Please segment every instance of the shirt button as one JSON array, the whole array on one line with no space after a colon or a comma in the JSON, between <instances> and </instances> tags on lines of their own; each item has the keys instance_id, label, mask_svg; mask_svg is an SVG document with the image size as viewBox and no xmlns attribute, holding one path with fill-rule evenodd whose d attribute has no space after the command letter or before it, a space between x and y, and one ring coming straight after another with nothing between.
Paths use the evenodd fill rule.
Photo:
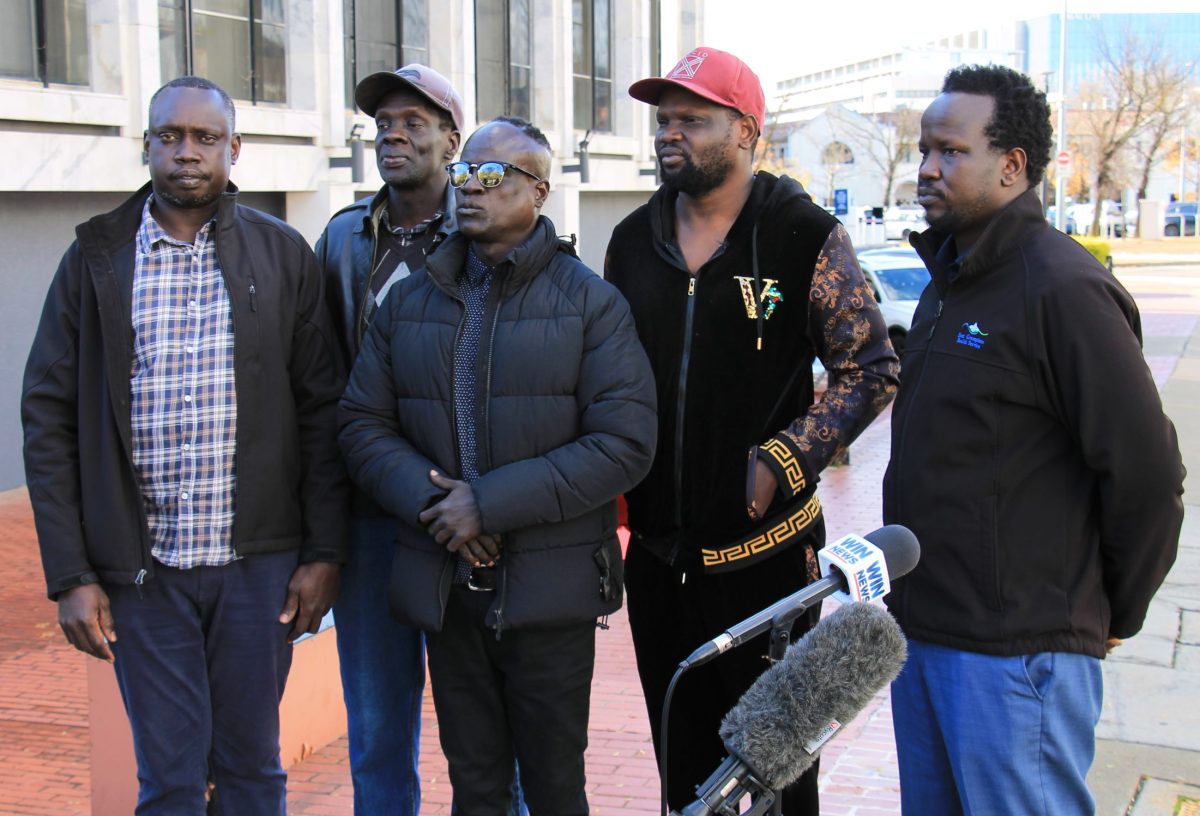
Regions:
<instances>
[{"instance_id":1,"label":"shirt button","mask_svg":"<svg viewBox=\"0 0 1200 816\"><path fill-rule=\"evenodd\" d=\"M190 443L184 443L181 448L185 451L190 451L191 447Z\"/></svg>"},{"instance_id":2,"label":"shirt button","mask_svg":"<svg viewBox=\"0 0 1200 816\"><path fill-rule=\"evenodd\" d=\"M193 299L189 301L189 307L195 309L197 306L197 301Z\"/></svg>"},{"instance_id":3,"label":"shirt button","mask_svg":"<svg viewBox=\"0 0 1200 816\"><path fill-rule=\"evenodd\" d=\"M195 347L190 345L185 348L186 352L190 354L195 354Z\"/></svg>"},{"instance_id":4,"label":"shirt button","mask_svg":"<svg viewBox=\"0 0 1200 816\"><path fill-rule=\"evenodd\" d=\"M189 500L189 495L187 492L183 492L180 494L180 498L185 501Z\"/></svg>"},{"instance_id":5,"label":"shirt button","mask_svg":"<svg viewBox=\"0 0 1200 816\"><path fill-rule=\"evenodd\" d=\"M183 398L183 399L186 403L190 403L192 400L192 398L190 394L185 394Z\"/></svg>"}]
</instances>

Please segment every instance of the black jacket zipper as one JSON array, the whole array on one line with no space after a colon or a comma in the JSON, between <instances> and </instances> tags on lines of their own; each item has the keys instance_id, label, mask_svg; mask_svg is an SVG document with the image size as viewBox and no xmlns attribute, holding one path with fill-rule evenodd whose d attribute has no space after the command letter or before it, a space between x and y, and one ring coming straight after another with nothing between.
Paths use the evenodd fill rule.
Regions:
<instances>
[{"instance_id":1,"label":"black jacket zipper","mask_svg":"<svg viewBox=\"0 0 1200 816\"><path fill-rule=\"evenodd\" d=\"M676 413L674 478L675 496L674 521L676 530L683 530L683 468L684 432L687 378L690 359L690 350L693 331L695 304L695 291L699 275L689 272L684 331L679 377L676 398ZM678 548L678 541L672 551L672 561Z\"/></svg>"}]
</instances>

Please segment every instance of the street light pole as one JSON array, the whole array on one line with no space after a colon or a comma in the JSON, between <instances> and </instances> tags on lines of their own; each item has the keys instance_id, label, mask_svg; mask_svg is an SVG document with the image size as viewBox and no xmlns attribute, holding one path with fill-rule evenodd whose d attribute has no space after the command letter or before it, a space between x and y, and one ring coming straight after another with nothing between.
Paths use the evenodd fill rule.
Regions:
<instances>
[{"instance_id":1,"label":"street light pole","mask_svg":"<svg viewBox=\"0 0 1200 816\"><path fill-rule=\"evenodd\" d=\"M1067 37L1067 0L1063 0L1063 9L1060 23L1058 79L1059 83L1059 103L1057 137L1058 154L1065 150L1066 138L1066 78L1065 74ZM1061 232L1065 232L1065 181L1063 167L1056 174L1056 189L1055 214L1056 228Z\"/></svg>"}]
</instances>

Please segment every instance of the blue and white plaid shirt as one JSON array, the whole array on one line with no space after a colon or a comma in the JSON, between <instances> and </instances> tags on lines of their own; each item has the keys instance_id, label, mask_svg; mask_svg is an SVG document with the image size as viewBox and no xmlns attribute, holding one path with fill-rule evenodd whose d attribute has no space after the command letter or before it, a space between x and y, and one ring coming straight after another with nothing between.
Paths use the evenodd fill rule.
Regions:
<instances>
[{"instance_id":1,"label":"blue and white plaid shirt","mask_svg":"<svg viewBox=\"0 0 1200 816\"><path fill-rule=\"evenodd\" d=\"M204 226L190 245L169 236L151 215L151 198L147 200L137 237L132 308L135 358L131 378L133 457L145 505L155 560L171 567L220 566L238 558L231 544L234 513L237 411L234 362L234 336L231 306L215 248L215 219Z\"/></svg>"}]
</instances>

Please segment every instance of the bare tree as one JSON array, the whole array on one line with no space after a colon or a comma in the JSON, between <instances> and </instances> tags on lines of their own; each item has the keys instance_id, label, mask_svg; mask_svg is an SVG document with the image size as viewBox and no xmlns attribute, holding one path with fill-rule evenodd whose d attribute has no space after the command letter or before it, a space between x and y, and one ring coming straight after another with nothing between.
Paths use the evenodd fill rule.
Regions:
<instances>
[{"instance_id":1,"label":"bare tree","mask_svg":"<svg viewBox=\"0 0 1200 816\"><path fill-rule=\"evenodd\" d=\"M884 179L883 204L886 208L892 204L894 187L899 167L910 160L911 153L916 149L920 133L920 112L905 108L896 111L879 113L868 116L856 114L841 108L830 108L831 116L836 117L844 132L855 142L864 148L865 157L879 172Z\"/></svg>"},{"instance_id":2,"label":"bare tree","mask_svg":"<svg viewBox=\"0 0 1200 816\"><path fill-rule=\"evenodd\" d=\"M821 153L822 166L825 173L826 189L826 197L825 204L828 206L833 204L833 193L839 176L846 166L854 162L854 154L846 144L840 141L832 141L825 145Z\"/></svg>"},{"instance_id":3,"label":"bare tree","mask_svg":"<svg viewBox=\"0 0 1200 816\"><path fill-rule=\"evenodd\" d=\"M780 96L773 114L769 112L757 147L754 171L764 170L778 176L787 173L786 148L790 127L780 122L783 111L794 93L787 93Z\"/></svg>"},{"instance_id":4,"label":"bare tree","mask_svg":"<svg viewBox=\"0 0 1200 816\"><path fill-rule=\"evenodd\" d=\"M1141 166L1143 191L1151 167L1161 152L1169 127L1155 140L1154 134L1164 118L1165 110L1175 111L1178 87L1185 87L1191 70L1160 43L1140 37L1126 27L1118 35L1108 36L1099 31L1097 41L1102 63L1102 79L1098 85L1084 90L1081 95L1084 107L1077 117L1081 137L1090 145L1095 173L1094 191L1096 200L1089 234L1098 235L1103 214L1100 200L1112 193L1122 155L1142 141L1148 149L1148 156Z\"/></svg>"},{"instance_id":5,"label":"bare tree","mask_svg":"<svg viewBox=\"0 0 1200 816\"><path fill-rule=\"evenodd\" d=\"M1191 80L1192 67L1173 60L1159 50L1153 56L1154 63L1144 66L1147 76L1150 109L1147 124L1138 138L1133 141L1133 148L1141 168L1137 197L1144 200L1152 168L1163 158L1167 149L1169 138L1177 132L1188 117L1187 96Z\"/></svg>"}]
</instances>

